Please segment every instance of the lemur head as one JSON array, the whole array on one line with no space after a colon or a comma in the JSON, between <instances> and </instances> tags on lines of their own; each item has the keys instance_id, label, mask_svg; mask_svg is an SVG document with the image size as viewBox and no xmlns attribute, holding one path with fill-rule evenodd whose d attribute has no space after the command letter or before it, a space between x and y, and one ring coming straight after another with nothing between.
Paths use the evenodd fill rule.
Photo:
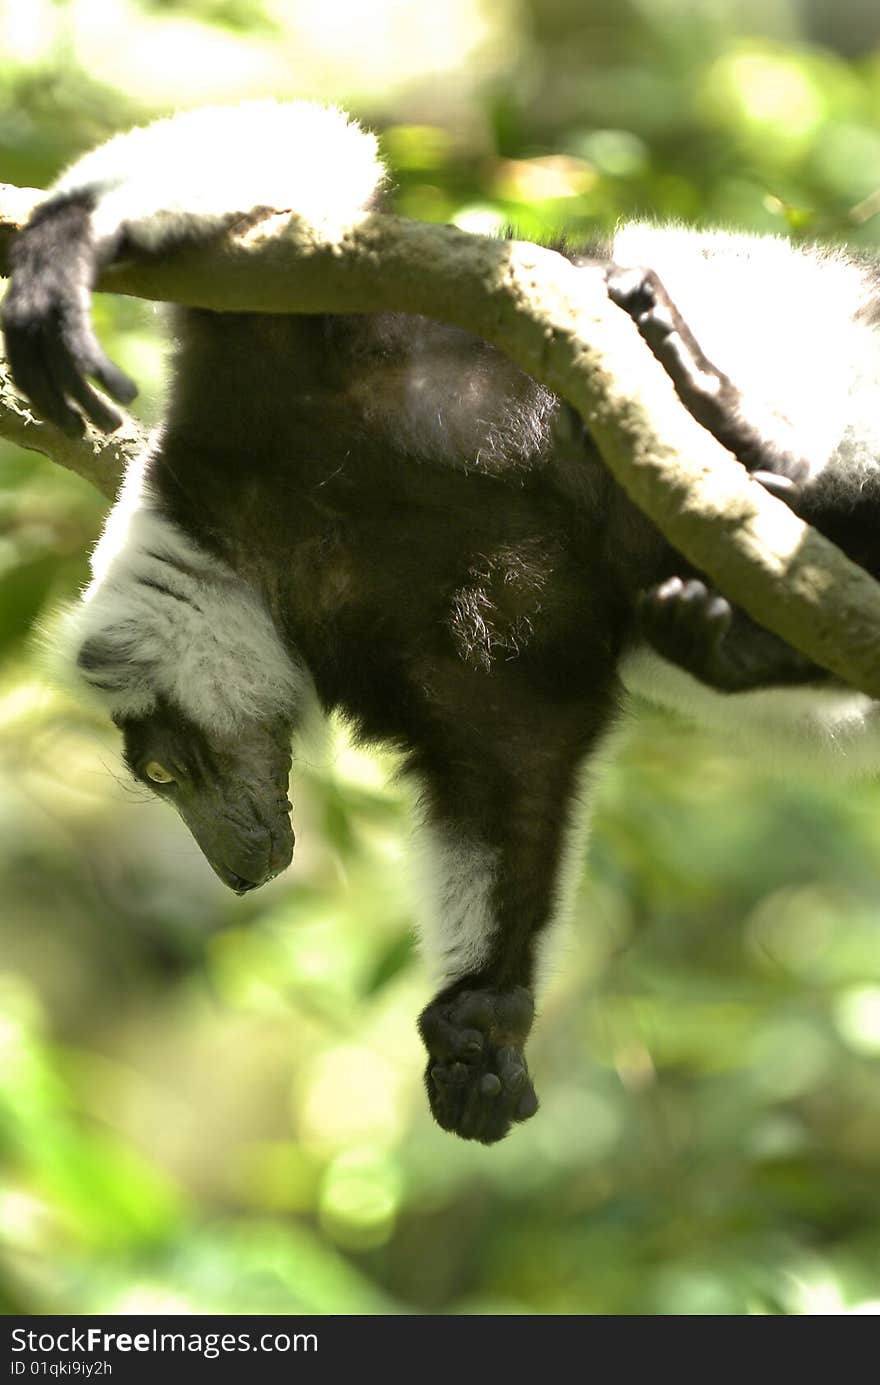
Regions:
<instances>
[{"instance_id":1,"label":"lemur head","mask_svg":"<svg viewBox=\"0 0 880 1385\"><path fill-rule=\"evenodd\" d=\"M94 580L67 626L76 670L124 733L124 758L136 778L177 809L216 874L238 894L264 883L291 863L294 839L289 820L288 784L292 727L313 695L308 673L283 645L261 595L216 556L207 553L138 493L134 506L130 495L121 497L92 559Z\"/></svg>"},{"instance_id":2,"label":"lemur head","mask_svg":"<svg viewBox=\"0 0 880 1385\"><path fill-rule=\"evenodd\" d=\"M123 734L123 758L135 778L176 809L218 878L240 895L270 880L289 865L293 855L294 837L289 816L288 782L291 764L289 723L280 716L239 728L233 736L207 731L161 696L152 711L140 716L116 717Z\"/></svg>"}]
</instances>

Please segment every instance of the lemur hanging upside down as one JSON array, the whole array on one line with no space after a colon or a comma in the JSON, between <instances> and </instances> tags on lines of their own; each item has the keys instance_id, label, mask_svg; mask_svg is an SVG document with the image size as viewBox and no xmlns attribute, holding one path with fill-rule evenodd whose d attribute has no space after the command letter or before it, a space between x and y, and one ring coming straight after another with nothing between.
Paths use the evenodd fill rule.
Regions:
<instances>
[{"instance_id":1,"label":"lemur hanging upside down","mask_svg":"<svg viewBox=\"0 0 880 1385\"><path fill-rule=\"evenodd\" d=\"M148 455L132 469L93 558L94 579L74 620L77 669L120 728L130 771L178 810L219 878L241 894L285 870L294 850L287 793L292 740L312 704L342 711L363 739L396 745L420 791L419 848L428 863L423 939L441 988L421 1017L431 1109L443 1128L490 1144L538 1108L525 1058L541 944L565 906L565 868L583 775L621 706L624 685L725 726L739 723L868 770L880 767L878 704L840 687L709 589L615 485L574 413L490 346L460 330L408 315L260 315L175 309L177 344L166 415ZM796 249L780 240L636 224L624 226L604 249L612 297L631 313L697 419L858 562L880 575L880 351L877 266L834 250ZM189 113L116 138L83 158L57 182L17 240L2 322L15 381L47 419L74 433L85 418L110 431L119 415L86 377L126 404L136 388L103 354L89 323L90 291L101 269L120 257L147 256L218 233L258 208L353 220L378 205L384 177L374 138L333 107L265 102Z\"/></svg>"}]
</instances>

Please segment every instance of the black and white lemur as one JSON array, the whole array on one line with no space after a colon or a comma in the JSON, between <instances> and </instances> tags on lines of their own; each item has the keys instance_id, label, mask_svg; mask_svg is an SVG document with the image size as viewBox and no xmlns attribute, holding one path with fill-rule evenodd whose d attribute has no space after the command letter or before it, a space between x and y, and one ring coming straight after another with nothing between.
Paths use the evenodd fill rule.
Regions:
<instances>
[{"instance_id":1,"label":"black and white lemur","mask_svg":"<svg viewBox=\"0 0 880 1385\"><path fill-rule=\"evenodd\" d=\"M582 773L614 722L626 686L714 721L872 770L880 767L879 705L839 686L710 591L616 487L572 411L493 349L462 331L410 316L274 316L175 310L177 345L166 416L148 455L130 473L93 558L94 579L74 620L76 665L121 730L130 770L179 811L216 873L239 893L262 884L290 864L293 842L287 798L292 739L312 706L341 710L363 739L397 745L420 792L419 849L427 866L423 942L442 988L421 1017L430 1105L440 1125L464 1137L492 1143L538 1108L524 1057L543 942L561 912ZM605 248L611 291L659 352L670 331L704 391L677 380L688 408L750 467L875 575L880 574L880 353L877 267L835 250L798 250L779 239L626 224ZM384 176L373 137L335 108L269 102L189 113L118 137L86 156L60 179L17 240L2 320L14 379L46 418L75 432L83 415L111 430L119 416L85 378L127 403L136 389L104 356L89 325L90 289L104 265L212 235L263 207L345 222L376 206Z\"/></svg>"}]
</instances>

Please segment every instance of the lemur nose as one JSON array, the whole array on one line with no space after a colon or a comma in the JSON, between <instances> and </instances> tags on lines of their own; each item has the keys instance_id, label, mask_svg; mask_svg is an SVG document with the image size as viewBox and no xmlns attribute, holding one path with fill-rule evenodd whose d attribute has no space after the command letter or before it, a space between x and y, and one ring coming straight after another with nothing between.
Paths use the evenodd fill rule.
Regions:
<instances>
[{"instance_id":1,"label":"lemur nose","mask_svg":"<svg viewBox=\"0 0 880 1385\"><path fill-rule=\"evenodd\" d=\"M236 894L242 895L258 887L259 882L249 881L231 872L228 877L228 881L229 885Z\"/></svg>"}]
</instances>

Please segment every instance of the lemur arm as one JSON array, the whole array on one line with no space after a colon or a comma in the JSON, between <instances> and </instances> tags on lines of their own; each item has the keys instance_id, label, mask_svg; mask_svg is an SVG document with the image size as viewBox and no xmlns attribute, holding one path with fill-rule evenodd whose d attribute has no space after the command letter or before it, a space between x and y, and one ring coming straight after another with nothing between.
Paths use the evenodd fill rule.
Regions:
<instances>
[{"instance_id":1,"label":"lemur arm","mask_svg":"<svg viewBox=\"0 0 880 1385\"><path fill-rule=\"evenodd\" d=\"M114 261L131 255L159 254L177 245L213 236L254 211L291 211L316 220L350 220L370 205L385 179L375 139L340 110L307 102L280 103L260 101L227 108L203 108L124 133L80 159L55 183L18 238L12 252L12 279L2 307L2 323L12 376L43 416L73 436L82 432L84 416L105 432L120 424L120 415L86 382L89 375L121 404L135 398L136 385L105 357L91 326L90 294L101 271Z\"/></svg>"},{"instance_id":2,"label":"lemur arm","mask_svg":"<svg viewBox=\"0 0 880 1385\"><path fill-rule=\"evenodd\" d=\"M750 419L747 401L735 383L708 358L654 270L642 268L624 269L614 266L608 272L608 295L632 317L640 333L666 371L685 407L765 488L797 510L801 484L809 470L807 462L764 436ZM674 577L642 593L638 613L640 632L658 653L715 690L730 693L827 681L828 674L772 633L765 630L701 580Z\"/></svg>"},{"instance_id":3,"label":"lemur arm","mask_svg":"<svg viewBox=\"0 0 880 1385\"><path fill-rule=\"evenodd\" d=\"M806 478L809 468L805 459L764 436L751 418L748 402L734 381L708 358L657 274L652 269L611 267L607 273L608 293L612 300L632 317L643 339L669 376L681 400L692 416L743 464L769 490L793 505L798 484Z\"/></svg>"}]
</instances>

